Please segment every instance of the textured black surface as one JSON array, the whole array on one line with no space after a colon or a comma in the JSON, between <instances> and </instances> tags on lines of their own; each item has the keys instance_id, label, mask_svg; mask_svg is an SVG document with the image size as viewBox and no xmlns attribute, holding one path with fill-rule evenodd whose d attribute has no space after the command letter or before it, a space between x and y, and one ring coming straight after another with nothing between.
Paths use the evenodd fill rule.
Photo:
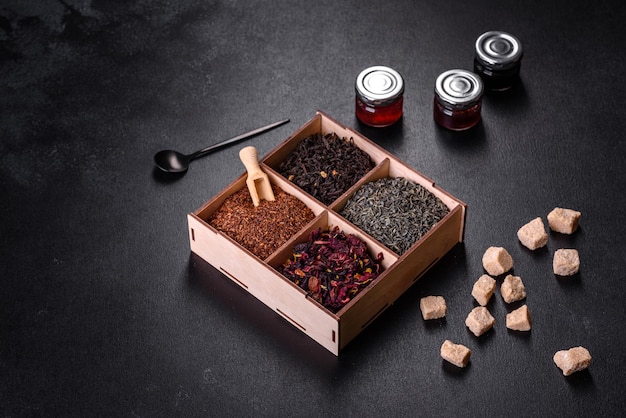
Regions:
<instances>
[{"instance_id":1,"label":"textured black surface","mask_svg":"<svg viewBox=\"0 0 626 418\"><path fill-rule=\"evenodd\" d=\"M38 1L2 0L0 11L0 402L1 416L368 416L619 416L626 407L623 394L625 328L624 159L626 41L623 30L626 8L623 1L291 1ZM189 152L288 116L293 122L247 142L264 155L319 110L357 129L468 204L465 243L459 245L335 358L189 252L185 218L244 171L235 146L196 161L184 177L168 178L154 169L151 156L163 147ZM522 85L506 94L485 96L482 123L470 132L452 134L437 127L431 118L434 78L448 68L471 68L474 38L491 29L511 31L523 41ZM515 260L515 271L525 282L534 328L526 336L506 330L504 317L508 309L497 292L489 307L498 322L492 332L475 339L463 323L472 306L471 285L482 274L481 255L491 245L506 246ZM380 131L359 125L354 116L354 79L361 69L379 63L400 70L406 81L404 116L398 125ZM582 211L581 229L573 236L551 234L547 248L531 253L518 243L515 230L534 217L544 216L557 205ZM552 362L554 351L578 345L587 347L595 360L588 370L565 379ZM572 278L556 279L550 270L552 253L563 246L580 250L581 272ZM438 349L445 338L472 348L471 366L461 371L442 362ZM432 293L447 297L447 320L432 324L421 321L418 298Z\"/></svg>"}]
</instances>

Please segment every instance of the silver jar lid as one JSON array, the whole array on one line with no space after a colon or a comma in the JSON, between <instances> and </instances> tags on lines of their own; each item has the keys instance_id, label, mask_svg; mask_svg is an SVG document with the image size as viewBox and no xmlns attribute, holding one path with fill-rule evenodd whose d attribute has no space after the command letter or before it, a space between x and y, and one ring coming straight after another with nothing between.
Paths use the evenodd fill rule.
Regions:
<instances>
[{"instance_id":1,"label":"silver jar lid","mask_svg":"<svg viewBox=\"0 0 626 418\"><path fill-rule=\"evenodd\" d=\"M385 66L373 66L364 70L357 76L355 88L358 96L365 103L373 106L389 104L394 101L404 93L404 83L403 79L399 73L393 69Z\"/></svg>"},{"instance_id":2,"label":"silver jar lid","mask_svg":"<svg viewBox=\"0 0 626 418\"><path fill-rule=\"evenodd\" d=\"M458 69L452 69L444 72L437 77L435 85L435 92L439 100L454 107L464 107L473 105L482 98L483 90L483 83L479 76L469 71Z\"/></svg>"},{"instance_id":3,"label":"silver jar lid","mask_svg":"<svg viewBox=\"0 0 626 418\"><path fill-rule=\"evenodd\" d=\"M475 46L475 56L486 65L491 67L503 69L513 66L522 58L523 52L521 42L513 35L505 32L497 31L490 31L483 34L477 38Z\"/></svg>"}]
</instances>

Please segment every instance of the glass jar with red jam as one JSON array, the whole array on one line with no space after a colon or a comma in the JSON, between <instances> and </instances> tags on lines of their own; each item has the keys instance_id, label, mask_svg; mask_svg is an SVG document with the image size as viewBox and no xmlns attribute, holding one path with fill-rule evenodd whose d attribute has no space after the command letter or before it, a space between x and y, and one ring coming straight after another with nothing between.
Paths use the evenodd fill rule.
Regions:
<instances>
[{"instance_id":1,"label":"glass jar with red jam","mask_svg":"<svg viewBox=\"0 0 626 418\"><path fill-rule=\"evenodd\" d=\"M356 117L364 124L374 127L385 127L393 124L399 120L403 113L403 104L404 82L402 77L398 72L391 68L384 66L374 66L364 70L357 76L355 85L356 95L356 105L355 109Z\"/></svg>"},{"instance_id":2,"label":"glass jar with red jam","mask_svg":"<svg viewBox=\"0 0 626 418\"><path fill-rule=\"evenodd\" d=\"M519 81L519 77L523 53L522 46L518 38L511 34L499 31L489 31L477 38L475 45L474 70L482 79L487 90L500 91L508 90Z\"/></svg>"},{"instance_id":3,"label":"glass jar with red jam","mask_svg":"<svg viewBox=\"0 0 626 418\"><path fill-rule=\"evenodd\" d=\"M441 126L448 129L458 131L469 129L474 126L479 122L481 115L483 88L483 82L479 76L469 71L458 69L453 69L443 73L436 79L434 101L434 120Z\"/></svg>"}]
</instances>

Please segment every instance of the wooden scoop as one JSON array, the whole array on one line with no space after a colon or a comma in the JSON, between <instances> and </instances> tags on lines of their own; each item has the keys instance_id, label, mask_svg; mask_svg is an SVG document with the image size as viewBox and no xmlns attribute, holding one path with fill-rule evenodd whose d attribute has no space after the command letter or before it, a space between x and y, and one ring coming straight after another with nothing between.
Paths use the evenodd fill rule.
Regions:
<instances>
[{"instance_id":1,"label":"wooden scoop","mask_svg":"<svg viewBox=\"0 0 626 418\"><path fill-rule=\"evenodd\" d=\"M275 199L268 176L261 169L258 162L258 156L256 148L252 146L248 146L240 150L239 155L241 160L246 168L248 174L246 182L247 186L255 207L259 205L261 198L270 201L274 201Z\"/></svg>"}]
</instances>

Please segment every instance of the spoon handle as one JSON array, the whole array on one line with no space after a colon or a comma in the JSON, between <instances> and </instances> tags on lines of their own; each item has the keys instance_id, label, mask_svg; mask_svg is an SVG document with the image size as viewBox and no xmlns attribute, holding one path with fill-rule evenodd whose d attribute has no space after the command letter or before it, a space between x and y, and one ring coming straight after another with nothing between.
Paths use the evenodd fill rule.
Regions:
<instances>
[{"instance_id":1,"label":"spoon handle","mask_svg":"<svg viewBox=\"0 0 626 418\"><path fill-rule=\"evenodd\" d=\"M219 143L212 145L200 150L195 152L189 156L190 160L203 156L213 151L221 148L230 144L243 140L272 129L282 125L290 121L290 119L285 119L253 130L239 135Z\"/></svg>"}]
</instances>

